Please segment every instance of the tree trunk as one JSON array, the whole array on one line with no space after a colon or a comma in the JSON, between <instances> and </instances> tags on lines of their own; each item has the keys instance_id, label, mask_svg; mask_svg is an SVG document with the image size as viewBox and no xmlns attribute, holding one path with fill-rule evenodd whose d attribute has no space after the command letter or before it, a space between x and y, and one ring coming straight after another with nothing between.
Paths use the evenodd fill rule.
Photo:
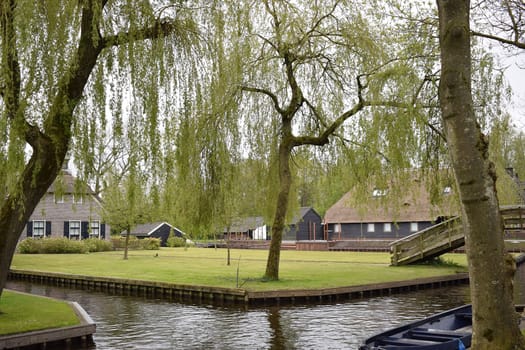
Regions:
<instances>
[{"instance_id":1,"label":"tree trunk","mask_svg":"<svg viewBox=\"0 0 525 350\"><path fill-rule=\"evenodd\" d=\"M275 216L271 234L272 234L270 245L269 254L267 261L266 271L264 277L265 280L279 280L279 271L280 255L283 233L285 228L285 224L288 207L289 197L292 180L290 168L290 160L292 147L291 142L287 141L287 137L284 137L279 147L279 177L280 185ZM288 130L284 126L283 130Z\"/></svg>"},{"instance_id":2,"label":"tree trunk","mask_svg":"<svg viewBox=\"0 0 525 350\"><path fill-rule=\"evenodd\" d=\"M4 202L0 211L0 298L6 284L8 273L19 238L34 209L41 198L55 179L60 169L58 165L65 156L65 150L57 151L46 139L46 144L41 151L33 154L20 179L21 189L18 193L10 194ZM55 154L59 159L55 159Z\"/></svg>"},{"instance_id":3,"label":"tree trunk","mask_svg":"<svg viewBox=\"0 0 525 350\"><path fill-rule=\"evenodd\" d=\"M126 229L126 235L124 251L124 255L123 259L126 260L128 259L128 253L129 243L131 227L130 229L129 225Z\"/></svg>"},{"instance_id":4,"label":"tree trunk","mask_svg":"<svg viewBox=\"0 0 525 350\"><path fill-rule=\"evenodd\" d=\"M448 142L449 151L457 183L462 206L468 264L470 276L471 296L473 307L473 332L472 349L480 350L497 349L525 349L524 340L519 330L517 315L514 309L512 287L512 278L514 271L508 264L504 248L503 227L495 186L495 168L488 159L488 144L477 123L473 108L471 88L471 57L470 53L469 0L437 0L439 11L441 58L442 65L439 91L443 122Z\"/></svg>"}]
</instances>

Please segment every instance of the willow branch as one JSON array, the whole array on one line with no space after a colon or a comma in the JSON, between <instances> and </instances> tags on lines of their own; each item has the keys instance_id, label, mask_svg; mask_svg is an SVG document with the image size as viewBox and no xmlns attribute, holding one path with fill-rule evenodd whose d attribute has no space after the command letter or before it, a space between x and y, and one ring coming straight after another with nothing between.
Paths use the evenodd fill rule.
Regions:
<instances>
[{"instance_id":1,"label":"willow branch","mask_svg":"<svg viewBox=\"0 0 525 350\"><path fill-rule=\"evenodd\" d=\"M268 90L260 88L245 86L241 86L241 90L243 91L259 93L263 94L269 97L272 101L277 112L282 115L285 111L280 107L279 102L277 96Z\"/></svg>"},{"instance_id":2,"label":"willow branch","mask_svg":"<svg viewBox=\"0 0 525 350\"><path fill-rule=\"evenodd\" d=\"M107 48L146 39L157 39L166 37L178 31L180 27L177 22L164 20L162 21L155 21L154 25L140 29L120 33L113 35L105 36L101 38L101 45L103 48Z\"/></svg>"},{"instance_id":3,"label":"willow branch","mask_svg":"<svg viewBox=\"0 0 525 350\"><path fill-rule=\"evenodd\" d=\"M517 41L510 40L500 37L475 31L471 31L472 36L476 36L489 39L494 40L503 44L511 45L521 49L525 49L525 43L520 42L516 40Z\"/></svg>"}]
</instances>

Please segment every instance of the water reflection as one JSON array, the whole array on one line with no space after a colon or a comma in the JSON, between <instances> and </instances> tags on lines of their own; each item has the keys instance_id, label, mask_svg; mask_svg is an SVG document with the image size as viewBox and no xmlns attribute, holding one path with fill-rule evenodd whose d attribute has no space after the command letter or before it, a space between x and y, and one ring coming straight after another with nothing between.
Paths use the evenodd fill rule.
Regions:
<instances>
[{"instance_id":1,"label":"water reflection","mask_svg":"<svg viewBox=\"0 0 525 350\"><path fill-rule=\"evenodd\" d=\"M97 292L90 292L11 281L7 287L27 292L79 302L97 323L97 332L94 337L97 349L276 349L355 349L363 339L378 331L468 302L468 287L458 286L435 290L428 290L401 295L369 299L337 304L260 308L245 310L238 308L224 308L207 306L187 305L127 296L112 296Z\"/></svg>"}]
</instances>

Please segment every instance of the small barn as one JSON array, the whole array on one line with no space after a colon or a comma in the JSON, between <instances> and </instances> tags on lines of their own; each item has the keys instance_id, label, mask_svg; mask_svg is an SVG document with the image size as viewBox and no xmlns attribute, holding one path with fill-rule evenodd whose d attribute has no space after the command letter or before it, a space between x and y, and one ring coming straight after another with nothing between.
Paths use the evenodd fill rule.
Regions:
<instances>
[{"instance_id":1,"label":"small barn","mask_svg":"<svg viewBox=\"0 0 525 350\"><path fill-rule=\"evenodd\" d=\"M149 223L137 225L130 233L131 236L134 236L140 239L147 238L159 238L161 241L161 246L166 247L167 245L167 239L172 231L176 237L185 237L185 233L179 229L166 222L155 222L153 223ZM127 233L123 232L120 234L123 236Z\"/></svg>"},{"instance_id":2,"label":"small barn","mask_svg":"<svg viewBox=\"0 0 525 350\"><path fill-rule=\"evenodd\" d=\"M283 240L291 241L310 240L308 241L319 240L323 240L322 219L320 215L311 207L301 207L298 212L289 223L287 231L284 233Z\"/></svg>"},{"instance_id":3,"label":"small barn","mask_svg":"<svg viewBox=\"0 0 525 350\"><path fill-rule=\"evenodd\" d=\"M224 234L224 238L228 240L268 240L268 227L265 223L263 217L247 217L240 219L236 220L230 227L225 229Z\"/></svg>"}]
</instances>

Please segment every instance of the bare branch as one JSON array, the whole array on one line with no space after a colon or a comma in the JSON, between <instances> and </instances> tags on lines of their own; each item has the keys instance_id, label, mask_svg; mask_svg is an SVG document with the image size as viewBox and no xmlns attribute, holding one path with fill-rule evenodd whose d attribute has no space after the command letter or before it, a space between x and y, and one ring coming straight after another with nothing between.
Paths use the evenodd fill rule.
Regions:
<instances>
[{"instance_id":1,"label":"bare branch","mask_svg":"<svg viewBox=\"0 0 525 350\"><path fill-rule=\"evenodd\" d=\"M260 88L251 87L245 86L241 86L241 90L244 91L250 92L261 93L268 96L273 102L275 108L278 112L281 116L284 112L284 110L280 107L279 102L277 96L268 90Z\"/></svg>"},{"instance_id":2,"label":"bare branch","mask_svg":"<svg viewBox=\"0 0 525 350\"><path fill-rule=\"evenodd\" d=\"M525 43L520 42L518 41L510 40L497 36L483 33L475 31L471 31L471 35L489 39L494 40L503 44L511 45L521 49L525 49Z\"/></svg>"},{"instance_id":3,"label":"bare branch","mask_svg":"<svg viewBox=\"0 0 525 350\"><path fill-rule=\"evenodd\" d=\"M106 36L101 38L101 47L106 48L146 39L157 39L166 37L180 30L180 27L177 22L164 20L162 21L155 21L154 25L134 31L125 32L121 32L115 35Z\"/></svg>"}]
</instances>

